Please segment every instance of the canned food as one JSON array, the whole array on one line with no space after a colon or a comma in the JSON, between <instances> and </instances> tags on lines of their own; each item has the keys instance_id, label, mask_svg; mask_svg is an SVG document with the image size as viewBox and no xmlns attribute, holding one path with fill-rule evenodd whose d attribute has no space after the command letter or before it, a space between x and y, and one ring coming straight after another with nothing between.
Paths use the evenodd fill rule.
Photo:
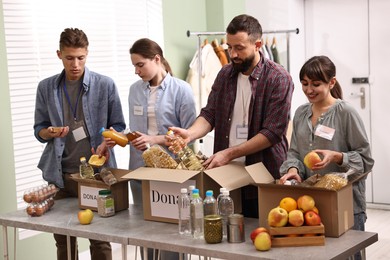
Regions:
<instances>
[{"instance_id":1,"label":"canned food","mask_svg":"<svg viewBox=\"0 0 390 260\"><path fill-rule=\"evenodd\" d=\"M229 243L238 243L245 242L244 218L242 214L232 214L228 216L227 231L227 238Z\"/></svg>"}]
</instances>

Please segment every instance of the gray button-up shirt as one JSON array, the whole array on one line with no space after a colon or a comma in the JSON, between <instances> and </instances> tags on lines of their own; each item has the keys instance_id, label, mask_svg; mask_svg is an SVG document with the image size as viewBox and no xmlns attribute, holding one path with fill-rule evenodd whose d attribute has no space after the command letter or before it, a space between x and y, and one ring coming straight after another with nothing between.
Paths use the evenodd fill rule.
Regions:
<instances>
[{"instance_id":1,"label":"gray button-up shirt","mask_svg":"<svg viewBox=\"0 0 390 260\"><path fill-rule=\"evenodd\" d=\"M324 174L334 172L345 172L352 169L361 174L370 172L374 164L374 160L372 159L370 145L365 130L363 122L355 109L345 101L341 100L337 100L335 104L325 113L321 115L315 127L312 126L311 119L312 116L311 103L304 104L297 109L293 121L293 130L290 148L287 155L287 159L282 165L280 169L281 176L285 174L289 168L294 167L298 169L300 175L303 180L315 174ZM324 169L313 172L303 164L304 157L310 150L318 149L338 151L343 153L343 161L341 165L334 163L330 164ZM365 195L365 180L361 180L353 185L354 209L354 213L365 212L366 208ZM331 140L315 135L316 128L320 125L326 126L335 130L333 137Z\"/></svg>"}]
</instances>

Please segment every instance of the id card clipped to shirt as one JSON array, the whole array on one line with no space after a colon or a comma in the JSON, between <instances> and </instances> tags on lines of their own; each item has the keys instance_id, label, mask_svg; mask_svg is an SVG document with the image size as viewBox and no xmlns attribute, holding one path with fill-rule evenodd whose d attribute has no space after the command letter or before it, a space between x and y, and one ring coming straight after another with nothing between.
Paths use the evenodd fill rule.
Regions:
<instances>
[{"instance_id":1,"label":"id card clipped to shirt","mask_svg":"<svg viewBox=\"0 0 390 260\"><path fill-rule=\"evenodd\" d=\"M85 125L83 120L79 121L74 121L71 127L71 131L74 139L76 143L88 137L88 134L86 130L85 129Z\"/></svg>"},{"instance_id":2,"label":"id card clipped to shirt","mask_svg":"<svg viewBox=\"0 0 390 260\"><path fill-rule=\"evenodd\" d=\"M248 125L242 124L244 125L236 125L236 139L242 139L247 140L248 136Z\"/></svg>"}]
</instances>

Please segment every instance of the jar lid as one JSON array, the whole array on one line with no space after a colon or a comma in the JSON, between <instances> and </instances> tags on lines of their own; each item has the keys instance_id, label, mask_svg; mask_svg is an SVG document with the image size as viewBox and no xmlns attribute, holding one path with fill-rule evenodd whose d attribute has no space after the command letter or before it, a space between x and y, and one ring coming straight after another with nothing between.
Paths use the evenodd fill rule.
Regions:
<instances>
[{"instance_id":1,"label":"jar lid","mask_svg":"<svg viewBox=\"0 0 390 260\"><path fill-rule=\"evenodd\" d=\"M109 190L99 190L99 195L111 195L111 191Z\"/></svg>"},{"instance_id":2,"label":"jar lid","mask_svg":"<svg viewBox=\"0 0 390 260\"><path fill-rule=\"evenodd\" d=\"M213 221L217 221L222 219L223 218L219 215L206 215L205 217L204 215L204 220Z\"/></svg>"},{"instance_id":3,"label":"jar lid","mask_svg":"<svg viewBox=\"0 0 390 260\"><path fill-rule=\"evenodd\" d=\"M243 224L244 220L244 219L243 215L239 214L232 214L228 216L228 223L231 224Z\"/></svg>"}]
</instances>

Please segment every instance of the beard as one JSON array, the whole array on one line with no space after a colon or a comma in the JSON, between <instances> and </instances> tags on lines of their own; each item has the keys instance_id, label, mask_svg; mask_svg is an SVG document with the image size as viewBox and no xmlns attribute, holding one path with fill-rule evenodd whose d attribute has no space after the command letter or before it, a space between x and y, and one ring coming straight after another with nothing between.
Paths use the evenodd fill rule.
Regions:
<instances>
[{"instance_id":1,"label":"beard","mask_svg":"<svg viewBox=\"0 0 390 260\"><path fill-rule=\"evenodd\" d=\"M233 59L232 62L234 69L238 72L239 72L243 73L249 70L255 58L255 55L253 55L243 60L238 58ZM239 63L237 63L237 61L242 61Z\"/></svg>"}]
</instances>

